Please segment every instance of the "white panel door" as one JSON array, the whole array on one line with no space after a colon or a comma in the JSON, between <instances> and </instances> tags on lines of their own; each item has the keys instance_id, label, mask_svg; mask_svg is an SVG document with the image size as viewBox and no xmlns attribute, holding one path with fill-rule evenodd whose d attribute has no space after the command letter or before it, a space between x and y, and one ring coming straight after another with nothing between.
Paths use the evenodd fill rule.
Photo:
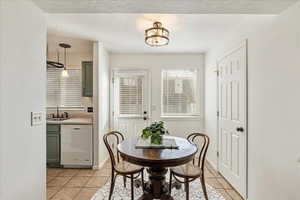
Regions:
<instances>
[{"instance_id":1,"label":"white panel door","mask_svg":"<svg viewBox=\"0 0 300 200\"><path fill-rule=\"evenodd\" d=\"M149 97L149 76L147 71L114 71L113 74L113 122L112 126L114 130L118 131L124 134L126 138L137 137L141 135L142 131L145 127L149 125L149 104L150 106Z\"/></svg>"},{"instance_id":2,"label":"white panel door","mask_svg":"<svg viewBox=\"0 0 300 200\"><path fill-rule=\"evenodd\" d=\"M246 198L247 192L247 136L247 121L247 107L246 98L247 92L246 81L247 59L247 45L246 42L226 56L218 62L219 74L219 86L218 84L219 99L219 159L218 163L220 172L243 197Z\"/></svg>"}]
</instances>

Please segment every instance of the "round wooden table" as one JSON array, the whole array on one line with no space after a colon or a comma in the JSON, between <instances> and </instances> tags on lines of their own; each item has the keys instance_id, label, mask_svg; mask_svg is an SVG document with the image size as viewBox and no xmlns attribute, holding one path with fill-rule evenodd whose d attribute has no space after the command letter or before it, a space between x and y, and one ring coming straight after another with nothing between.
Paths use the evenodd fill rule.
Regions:
<instances>
[{"instance_id":1,"label":"round wooden table","mask_svg":"<svg viewBox=\"0 0 300 200\"><path fill-rule=\"evenodd\" d=\"M180 147L177 149L139 149L135 148L138 138L125 140L117 146L121 156L125 161L142 166L148 167L149 181L146 185L143 195L138 200L149 200L156 199L169 200L173 200L168 191L168 185L165 180L165 176L168 170L167 167L174 167L180 165L185 164L191 161L194 157L198 149L196 145L192 144L187 140L183 138L168 136L164 137L175 138L176 144Z\"/></svg>"}]
</instances>

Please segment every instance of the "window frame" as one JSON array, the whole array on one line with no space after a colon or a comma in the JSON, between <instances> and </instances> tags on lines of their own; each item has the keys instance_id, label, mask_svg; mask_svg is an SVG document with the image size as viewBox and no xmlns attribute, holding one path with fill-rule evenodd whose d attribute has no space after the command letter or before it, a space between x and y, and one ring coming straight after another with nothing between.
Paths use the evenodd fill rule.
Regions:
<instances>
[{"instance_id":1,"label":"window frame","mask_svg":"<svg viewBox=\"0 0 300 200\"><path fill-rule=\"evenodd\" d=\"M160 90L161 88L160 94L161 98L160 99L161 103L160 108L160 117L166 119L197 119L202 117L203 104L201 100L202 98L203 100L203 80L202 76L203 74L201 68L197 67L193 67L195 68L162 68L161 71L161 85ZM196 113L191 114L187 113L188 114L180 113L164 113L164 94L163 96L164 88L164 72L171 71L180 71L180 70L184 71L191 70L197 71L196 80L196 86L195 91L197 91L195 95L196 95L196 104L198 104L198 112Z\"/></svg>"}]
</instances>

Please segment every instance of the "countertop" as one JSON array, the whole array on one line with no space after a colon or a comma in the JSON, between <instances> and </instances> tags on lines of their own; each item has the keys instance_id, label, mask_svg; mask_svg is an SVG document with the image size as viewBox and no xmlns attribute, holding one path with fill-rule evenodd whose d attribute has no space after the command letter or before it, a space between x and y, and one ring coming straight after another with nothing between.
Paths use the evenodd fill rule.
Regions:
<instances>
[{"instance_id":1,"label":"countertop","mask_svg":"<svg viewBox=\"0 0 300 200\"><path fill-rule=\"evenodd\" d=\"M47 124L53 124L70 125L92 125L93 123L93 119L91 118L71 118L69 119L60 121L48 120L47 119Z\"/></svg>"}]
</instances>

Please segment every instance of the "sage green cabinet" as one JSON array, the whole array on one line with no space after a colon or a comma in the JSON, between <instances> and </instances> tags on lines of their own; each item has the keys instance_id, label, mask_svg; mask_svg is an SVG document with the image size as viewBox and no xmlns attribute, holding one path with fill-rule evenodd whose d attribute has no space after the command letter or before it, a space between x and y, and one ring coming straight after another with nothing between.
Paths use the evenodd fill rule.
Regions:
<instances>
[{"instance_id":1,"label":"sage green cabinet","mask_svg":"<svg viewBox=\"0 0 300 200\"><path fill-rule=\"evenodd\" d=\"M60 125L47 124L47 164L50 165L60 165Z\"/></svg>"},{"instance_id":2,"label":"sage green cabinet","mask_svg":"<svg viewBox=\"0 0 300 200\"><path fill-rule=\"evenodd\" d=\"M92 97L93 95L93 62L89 61L83 61L82 64L82 96L87 97Z\"/></svg>"}]
</instances>

